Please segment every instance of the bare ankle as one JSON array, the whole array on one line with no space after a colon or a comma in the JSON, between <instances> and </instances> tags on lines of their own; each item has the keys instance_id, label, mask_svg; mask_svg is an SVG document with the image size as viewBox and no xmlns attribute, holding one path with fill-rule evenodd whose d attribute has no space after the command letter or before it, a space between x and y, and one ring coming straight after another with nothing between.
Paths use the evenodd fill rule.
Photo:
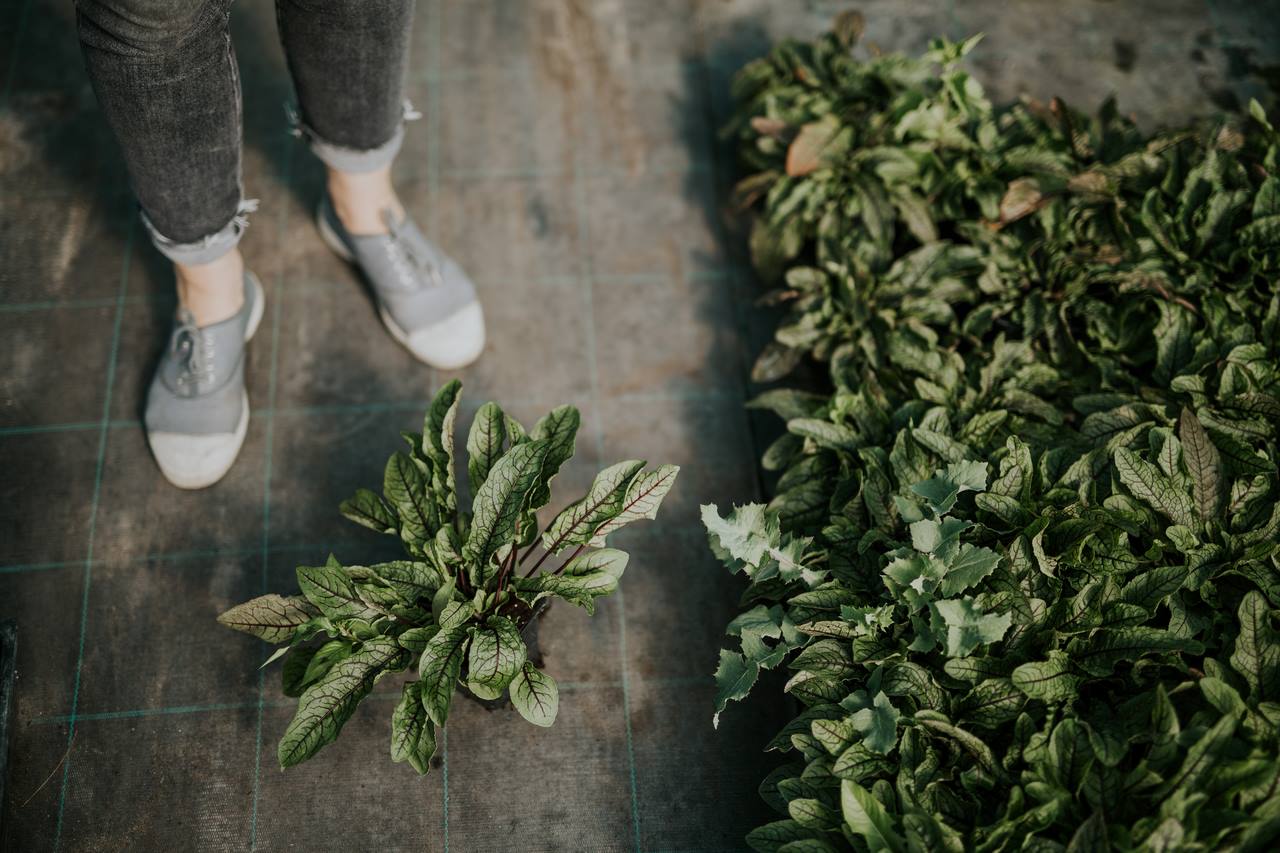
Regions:
<instances>
[{"instance_id":1,"label":"bare ankle","mask_svg":"<svg viewBox=\"0 0 1280 853\"><path fill-rule=\"evenodd\" d=\"M175 264L179 303L191 313L197 326L205 327L229 319L241 310L244 300L244 259L237 248L209 264L194 266Z\"/></svg>"},{"instance_id":2,"label":"bare ankle","mask_svg":"<svg viewBox=\"0 0 1280 853\"><path fill-rule=\"evenodd\" d=\"M377 234L386 233L387 229L383 213L389 210L398 218L403 216L403 209L391 183L390 167L366 173L346 173L328 169L327 188L336 214L348 232L355 234Z\"/></svg>"}]
</instances>

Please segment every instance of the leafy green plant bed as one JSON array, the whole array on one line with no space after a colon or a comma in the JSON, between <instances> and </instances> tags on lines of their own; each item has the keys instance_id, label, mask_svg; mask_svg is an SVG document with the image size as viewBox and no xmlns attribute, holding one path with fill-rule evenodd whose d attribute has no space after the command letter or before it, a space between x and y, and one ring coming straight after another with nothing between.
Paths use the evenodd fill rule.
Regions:
<instances>
[{"instance_id":1,"label":"leafy green plant bed","mask_svg":"<svg viewBox=\"0 0 1280 853\"><path fill-rule=\"evenodd\" d=\"M551 479L572 456L580 418L577 409L563 405L544 417L530 431L492 402L481 406L468 434L466 471L474 497L470 513L459 508L454 435L461 385L455 380L440 391L425 416L423 433L402 433L410 452L395 452L385 466L382 495L363 488L340 506L344 516L377 532L399 537L408 559L367 565L343 565L332 555L324 566L298 566L299 596L266 595L237 606L218 617L222 624L282 646L267 662L284 657L282 676L284 694L299 698L298 709L277 748L281 767L299 764L332 740L381 677L415 667L418 678L407 682L392 716L391 756L426 774L436 748L436 729L445 726L456 687L490 707L509 701L528 722L550 727L558 713L558 687L529 647L540 617L554 596L594 613L595 600L614 591L628 561L627 553L604 546L610 533L635 520L654 518L679 469L666 464L649 470L643 461L622 461L599 472L587 494L540 527L535 513L549 503Z\"/></svg>"},{"instance_id":2,"label":"leafy green plant bed","mask_svg":"<svg viewBox=\"0 0 1280 853\"><path fill-rule=\"evenodd\" d=\"M976 42L936 41L924 58L853 53L860 19L844 14L830 33L811 43L787 42L738 73L733 133L749 172L734 196L753 215L752 260L789 313L755 367L759 381L782 380L806 360L825 365L826 387L773 387L751 403L783 418L787 431L764 452L763 465L779 475L770 504L703 511L713 551L749 583L718 666L716 717L751 690L763 670L781 669L800 713L766 746L789 757L760 787L764 800L782 814L747 837L756 851L920 850L1266 850L1280 842L1280 492L1276 430L1280 417L1280 139L1263 112L1145 136L1108 103L1088 117L1055 100L994 108L959 63Z\"/></svg>"}]
</instances>

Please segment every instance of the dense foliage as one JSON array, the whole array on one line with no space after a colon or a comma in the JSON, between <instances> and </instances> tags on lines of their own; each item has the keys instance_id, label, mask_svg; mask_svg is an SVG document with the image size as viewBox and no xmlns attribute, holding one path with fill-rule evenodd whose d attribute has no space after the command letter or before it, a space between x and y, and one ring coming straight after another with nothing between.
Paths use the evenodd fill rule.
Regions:
<instances>
[{"instance_id":1,"label":"dense foliage","mask_svg":"<svg viewBox=\"0 0 1280 853\"><path fill-rule=\"evenodd\" d=\"M495 700L507 693L517 712L534 725L551 726L559 708L557 683L530 660L523 632L554 595L594 613L595 599L614 591L629 558L625 552L605 547L607 535L634 520L654 518L679 469L666 464L650 470L643 461L622 461L599 472L586 496L563 509L541 530L535 513L551 501L550 481L572 456L581 416L572 406L557 407L528 430L492 402L479 408L468 435L466 471L474 497L471 512L459 510L454 435L461 385L455 380L441 390L426 413L423 433L402 433L411 450L392 454L385 467L382 496L363 488L340 507L347 519L400 539L409 559L368 565L341 565L332 555L324 566L298 566L299 596L266 595L234 607L218 618L225 625L282 646L284 693L299 698L298 709L277 748L282 768L302 762L331 742L380 678L416 664L418 679L407 682L392 717L391 756L426 774L436 747L436 729L446 723L456 686L483 700ZM555 569L546 561L569 549L573 552Z\"/></svg>"},{"instance_id":2,"label":"dense foliage","mask_svg":"<svg viewBox=\"0 0 1280 853\"><path fill-rule=\"evenodd\" d=\"M849 14L815 43L786 42L738 74L733 133L749 171L734 195L754 216L752 259L789 313L755 368L759 381L779 380L811 357L827 367L827 387L774 387L753 402L785 419L786 431L763 456L780 478L771 504L703 512L714 552L750 581L717 672L717 718L770 668L790 670L784 689L803 709L768 746L793 757L762 783L762 797L785 815L747 837L756 851L917 850L1264 850L1280 842L1280 487L1277 470L1280 411L1280 138L1256 103L1250 116L1146 137L1108 103L1090 118L1056 100L994 109L958 62L975 44L937 41L923 58L854 55L859 19Z\"/></svg>"}]
</instances>

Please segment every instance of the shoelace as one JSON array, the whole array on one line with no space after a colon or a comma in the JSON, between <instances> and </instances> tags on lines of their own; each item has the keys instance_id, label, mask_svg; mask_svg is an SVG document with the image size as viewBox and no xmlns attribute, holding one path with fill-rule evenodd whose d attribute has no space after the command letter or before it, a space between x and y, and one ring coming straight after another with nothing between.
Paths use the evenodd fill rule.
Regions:
<instances>
[{"instance_id":1,"label":"shoelace","mask_svg":"<svg viewBox=\"0 0 1280 853\"><path fill-rule=\"evenodd\" d=\"M178 355L181 360L177 383L180 387L192 387L197 389L202 380L207 384L214 380L214 342L212 338L203 334L202 330L196 325L193 317L186 309L179 312L179 321L170 338L170 351Z\"/></svg>"},{"instance_id":2,"label":"shoelace","mask_svg":"<svg viewBox=\"0 0 1280 853\"><path fill-rule=\"evenodd\" d=\"M443 283L440 273L433 259L419 252L413 241L407 238L405 230L405 220L397 222L391 210L382 210L382 219L388 230L389 240L385 245L389 260L405 290L413 290L417 288L421 280L420 274L424 273L432 286L439 286Z\"/></svg>"}]
</instances>

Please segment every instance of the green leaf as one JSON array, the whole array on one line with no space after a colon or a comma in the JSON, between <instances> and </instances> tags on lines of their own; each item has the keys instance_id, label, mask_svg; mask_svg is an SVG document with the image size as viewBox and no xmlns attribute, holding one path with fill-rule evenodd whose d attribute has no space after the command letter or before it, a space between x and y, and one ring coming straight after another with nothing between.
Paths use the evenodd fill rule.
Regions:
<instances>
[{"instance_id":1,"label":"green leaf","mask_svg":"<svg viewBox=\"0 0 1280 853\"><path fill-rule=\"evenodd\" d=\"M518 521L527 507L529 495L537 482L550 447L546 439L529 441L513 448L495 464L488 477L473 499L473 519L469 536L463 548L463 557L481 567L481 581L487 580L489 559L501 547L514 538Z\"/></svg>"},{"instance_id":2,"label":"green leaf","mask_svg":"<svg viewBox=\"0 0 1280 853\"><path fill-rule=\"evenodd\" d=\"M281 596L277 594L268 594L233 607L217 617L217 621L224 626L247 633L271 643L282 643L290 641L298 630L312 619L320 615L320 610L302 596Z\"/></svg>"},{"instance_id":3,"label":"green leaf","mask_svg":"<svg viewBox=\"0 0 1280 853\"><path fill-rule=\"evenodd\" d=\"M886 851L901 853L906 850L906 844L895 828L894 822L881 803L868 791L855 781L846 779L841 782L841 810L845 823L850 831L862 837L871 853Z\"/></svg>"},{"instance_id":4,"label":"green leaf","mask_svg":"<svg viewBox=\"0 0 1280 853\"><path fill-rule=\"evenodd\" d=\"M1120 479L1133 495L1170 519L1173 523L1194 527L1191 498L1177 487L1154 466L1139 457L1127 448L1116 448L1113 457Z\"/></svg>"},{"instance_id":5,"label":"green leaf","mask_svg":"<svg viewBox=\"0 0 1280 853\"><path fill-rule=\"evenodd\" d=\"M340 513L348 519L377 532L395 535L398 531L398 522L395 515L377 494L365 488L359 488L354 496L342 502L340 506Z\"/></svg>"},{"instance_id":6,"label":"green leaf","mask_svg":"<svg viewBox=\"0 0 1280 853\"><path fill-rule=\"evenodd\" d=\"M654 519L664 498L674 484L680 467L672 465L661 465L654 470L642 472L630 482L617 512L597 527L589 543L593 547L604 547L608 535L632 521L644 519Z\"/></svg>"},{"instance_id":7,"label":"green leaf","mask_svg":"<svg viewBox=\"0 0 1280 853\"><path fill-rule=\"evenodd\" d=\"M468 665L468 685L479 684L491 691L500 692L508 686L527 659L527 650L519 629L511 620L500 616L493 616L488 619L483 627L475 629L470 646Z\"/></svg>"},{"instance_id":8,"label":"green leaf","mask_svg":"<svg viewBox=\"0 0 1280 853\"><path fill-rule=\"evenodd\" d=\"M1061 651L1051 650L1048 654L1048 659L1044 661L1034 661L1020 665L1013 670L1011 677L1012 683L1030 698L1048 702L1059 702L1071 700L1076 696L1080 678L1071 674L1069 657Z\"/></svg>"},{"instance_id":9,"label":"green leaf","mask_svg":"<svg viewBox=\"0 0 1280 853\"><path fill-rule=\"evenodd\" d=\"M419 667L423 704L430 719L438 726L445 726L455 686L458 681L471 637L471 630L463 624L442 629L430 639L420 658Z\"/></svg>"},{"instance_id":10,"label":"green leaf","mask_svg":"<svg viewBox=\"0 0 1280 853\"><path fill-rule=\"evenodd\" d=\"M580 413L574 406L559 406L538 421L530 434L533 440L546 440L548 444L547 455L535 486L531 491L528 506L532 509L541 508L551 499L550 482L562 465L574 455L576 435L580 425Z\"/></svg>"},{"instance_id":11,"label":"green leaf","mask_svg":"<svg viewBox=\"0 0 1280 853\"><path fill-rule=\"evenodd\" d=\"M614 549L601 549L577 557L566 564L562 573L542 573L526 579L515 579L517 590L530 593L546 592L563 598L573 604L584 608L590 613L594 613L595 599L615 591L629 559L627 553Z\"/></svg>"},{"instance_id":12,"label":"green leaf","mask_svg":"<svg viewBox=\"0 0 1280 853\"><path fill-rule=\"evenodd\" d=\"M512 704L524 719L537 726L548 727L554 723L558 710L558 688L554 679L549 675L539 670L531 663L525 662L510 684L510 693Z\"/></svg>"},{"instance_id":13,"label":"green leaf","mask_svg":"<svg viewBox=\"0 0 1280 853\"><path fill-rule=\"evenodd\" d=\"M954 599L935 602L933 606L945 627L945 652L950 657L965 657L979 645L997 642L1002 638L1012 622L1011 614L986 614L975 605L971 599Z\"/></svg>"},{"instance_id":14,"label":"green leaf","mask_svg":"<svg viewBox=\"0 0 1280 853\"><path fill-rule=\"evenodd\" d=\"M295 569L299 587L306 598L326 616L332 619L349 619L353 618L371 620L378 618L384 612L367 604L358 592L356 584L344 569L331 565L315 567L300 566Z\"/></svg>"},{"instance_id":15,"label":"green leaf","mask_svg":"<svg viewBox=\"0 0 1280 853\"><path fill-rule=\"evenodd\" d=\"M283 735L278 748L278 759L282 769L295 765L311 757L321 748L334 740L359 703L372 689L378 678L396 665L406 654L392 638L375 638L363 644L358 651L333 666L320 682L308 688L301 696L296 713Z\"/></svg>"},{"instance_id":16,"label":"green leaf","mask_svg":"<svg viewBox=\"0 0 1280 853\"><path fill-rule=\"evenodd\" d=\"M401 534L406 542L420 545L433 537L439 525L437 510L428 493L428 486L423 473L416 462L403 452L396 452L389 458L384 471L384 494L399 517Z\"/></svg>"},{"instance_id":17,"label":"green leaf","mask_svg":"<svg viewBox=\"0 0 1280 853\"><path fill-rule=\"evenodd\" d=\"M421 682L408 682L403 686L402 697L392 714L391 757L394 762L399 763L407 760L419 774L425 775L430 770L430 761L436 749L434 726L428 718L422 702Z\"/></svg>"},{"instance_id":18,"label":"green leaf","mask_svg":"<svg viewBox=\"0 0 1280 853\"><path fill-rule=\"evenodd\" d=\"M882 754L886 754L893 750L897 742L896 728L900 715L882 690L875 695L872 705L855 712L851 718L854 728L862 734L862 743L869 749Z\"/></svg>"},{"instance_id":19,"label":"green leaf","mask_svg":"<svg viewBox=\"0 0 1280 853\"><path fill-rule=\"evenodd\" d=\"M473 494L478 491L487 478L493 466L504 453L507 440L506 417L502 410L496 403L486 402L477 412L470 428L466 445L468 456L468 474Z\"/></svg>"},{"instance_id":20,"label":"green leaf","mask_svg":"<svg viewBox=\"0 0 1280 853\"><path fill-rule=\"evenodd\" d=\"M543 535L542 541L545 549L554 553L567 546L584 545L590 542L598 527L619 511L629 486L642 470L646 463L638 460L628 460L608 467L597 474L586 496L567 507L552 520Z\"/></svg>"},{"instance_id":21,"label":"green leaf","mask_svg":"<svg viewBox=\"0 0 1280 853\"><path fill-rule=\"evenodd\" d=\"M1243 676L1250 689L1250 696L1256 702L1270 701L1280 698L1280 637L1271 625L1271 613L1264 596L1256 590L1251 590L1244 595L1237 611L1239 630L1229 662L1234 669Z\"/></svg>"},{"instance_id":22,"label":"green leaf","mask_svg":"<svg viewBox=\"0 0 1280 853\"><path fill-rule=\"evenodd\" d=\"M755 683L759 673L758 663L748 661L742 654L722 648L720 652L719 664L715 674L716 691L713 727L718 727L719 718L729 701L739 700L745 697Z\"/></svg>"},{"instance_id":23,"label":"green leaf","mask_svg":"<svg viewBox=\"0 0 1280 853\"><path fill-rule=\"evenodd\" d=\"M1073 639L1068 647L1068 652L1074 662L1091 675L1101 677L1110 675L1116 664L1122 661L1134 661L1150 654L1182 653L1199 654L1203 652L1203 644L1193 639L1180 637L1168 631L1144 626L1109 630L1100 630L1086 638Z\"/></svg>"},{"instance_id":24,"label":"green leaf","mask_svg":"<svg viewBox=\"0 0 1280 853\"><path fill-rule=\"evenodd\" d=\"M1198 514L1203 521L1217 520L1219 505L1222 493L1222 467L1218 451L1198 419L1190 409L1183 409L1179 422L1179 437L1183 446L1185 462L1194 484L1193 496Z\"/></svg>"}]
</instances>

